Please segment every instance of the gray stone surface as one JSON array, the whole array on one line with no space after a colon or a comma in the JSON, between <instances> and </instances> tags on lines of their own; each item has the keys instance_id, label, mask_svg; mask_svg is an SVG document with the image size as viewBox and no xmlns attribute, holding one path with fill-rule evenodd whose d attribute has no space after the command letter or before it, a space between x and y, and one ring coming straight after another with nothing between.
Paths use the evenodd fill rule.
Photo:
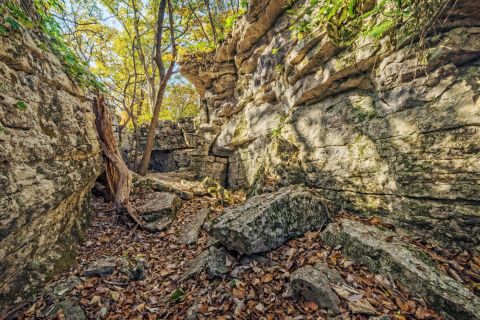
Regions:
<instances>
[{"instance_id":1,"label":"gray stone surface","mask_svg":"<svg viewBox=\"0 0 480 320\"><path fill-rule=\"evenodd\" d=\"M476 296L463 285L441 272L427 254L415 248L410 244L399 240L394 233L355 221L343 219L336 223L330 224L322 234L322 238L326 244L333 246L341 246L342 253L356 261L367 266L371 271L392 277L411 290L425 297L434 308L455 319L480 319L480 299Z\"/></svg>"},{"instance_id":2,"label":"gray stone surface","mask_svg":"<svg viewBox=\"0 0 480 320\"><path fill-rule=\"evenodd\" d=\"M181 207L183 203L181 199L175 194L164 192L154 192L145 194L141 205L137 206L136 209L139 215L145 222L144 229L151 232L164 231L169 228L171 224L174 220L177 212Z\"/></svg>"},{"instance_id":3,"label":"gray stone surface","mask_svg":"<svg viewBox=\"0 0 480 320\"><path fill-rule=\"evenodd\" d=\"M89 264L85 270L84 269L83 274L86 276L93 277L100 276L98 277L103 277L113 273L117 265L115 257L104 257L106 258L101 258Z\"/></svg>"},{"instance_id":4,"label":"gray stone surface","mask_svg":"<svg viewBox=\"0 0 480 320\"><path fill-rule=\"evenodd\" d=\"M192 221L185 226L182 231L181 240L180 238L181 243L189 245L193 245L197 243L199 235L202 229L204 224L210 213L210 208L202 208L199 212L192 220Z\"/></svg>"},{"instance_id":5,"label":"gray stone surface","mask_svg":"<svg viewBox=\"0 0 480 320\"><path fill-rule=\"evenodd\" d=\"M102 156L95 128L91 100L67 75L61 62L48 48L39 48L46 40L36 34L37 30L21 28L21 30L8 32L8 36L0 36L0 306L15 300L19 295L24 297L50 279L58 272L66 269L74 260L77 243L82 239L90 210L90 190L102 169Z\"/></svg>"},{"instance_id":6,"label":"gray stone surface","mask_svg":"<svg viewBox=\"0 0 480 320\"><path fill-rule=\"evenodd\" d=\"M315 302L320 308L324 308L336 314L340 312L339 306L340 304L340 300L330 286L331 281L328 275L332 276L333 272L325 273L318 269L311 266L305 266L293 272L290 277L291 285L295 293L303 296L306 300ZM325 268L323 268L324 272Z\"/></svg>"},{"instance_id":7,"label":"gray stone surface","mask_svg":"<svg viewBox=\"0 0 480 320\"><path fill-rule=\"evenodd\" d=\"M71 291L78 285L82 283L82 281L79 277L75 276L70 276L72 277L69 277L63 281L51 287L46 288L45 291L46 293L52 301L57 301L61 299L65 296Z\"/></svg>"},{"instance_id":8,"label":"gray stone surface","mask_svg":"<svg viewBox=\"0 0 480 320\"><path fill-rule=\"evenodd\" d=\"M60 313L63 314L65 320L83 320L87 319L83 310L79 304L75 300L68 299L57 303L53 305L47 315L52 318L55 318L56 315Z\"/></svg>"},{"instance_id":9,"label":"gray stone surface","mask_svg":"<svg viewBox=\"0 0 480 320\"><path fill-rule=\"evenodd\" d=\"M383 214L394 225L418 236L434 240L453 247L474 248L480 245L479 185L480 135L479 87L475 84L480 80L480 28L473 22L479 19L480 1L458 0L451 12L446 8L437 33L426 39L425 46L410 42L400 49L387 40L378 42L368 39L357 39L353 46L339 50L320 26L299 40L293 40L290 26L297 23L279 2L266 0L253 1L251 7L238 23L234 32L217 50L214 55L203 57L200 64L192 60L181 62L181 72L197 87L205 102L203 109L209 116L200 118L213 129L214 137L205 149L210 151L209 156L222 155L229 157L227 183L231 188L251 188L262 174L283 186L301 182L318 189L340 209L354 210L366 214ZM297 4L300 13L307 2Z\"/></svg>"},{"instance_id":10,"label":"gray stone surface","mask_svg":"<svg viewBox=\"0 0 480 320\"><path fill-rule=\"evenodd\" d=\"M249 254L268 251L281 245L289 239L303 234L308 231L319 230L328 222L328 212L321 198L317 197L312 191L301 187L287 187L276 192L254 196L241 205L226 210L210 228L211 235L218 240L227 248L243 254Z\"/></svg>"},{"instance_id":11,"label":"gray stone surface","mask_svg":"<svg viewBox=\"0 0 480 320\"><path fill-rule=\"evenodd\" d=\"M228 271L226 264L226 254L225 249L221 248L210 247L202 252L194 259L189 263L189 267L179 280L184 281L200 273L205 270L209 279L215 279L213 278L223 277Z\"/></svg>"}]
</instances>

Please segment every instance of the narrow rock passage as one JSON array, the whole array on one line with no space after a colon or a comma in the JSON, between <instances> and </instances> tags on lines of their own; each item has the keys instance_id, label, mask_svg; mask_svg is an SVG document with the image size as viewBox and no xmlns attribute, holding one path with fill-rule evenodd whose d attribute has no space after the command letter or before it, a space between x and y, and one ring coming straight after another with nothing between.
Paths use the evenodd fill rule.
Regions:
<instances>
[{"instance_id":1,"label":"narrow rock passage","mask_svg":"<svg viewBox=\"0 0 480 320\"><path fill-rule=\"evenodd\" d=\"M207 233L208 221L200 233L197 244L187 245L184 240L185 234L191 231L193 221L201 221L198 216L205 215L205 208L210 208L209 218L213 219L222 214L225 208L213 197L205 195L185 201L168 231L154 233L133 228L110 212L110 204L104 203L102 198L93 198L94 213L75 265L48 285L44 293L39 295L36 301L17 314L19 318L98 319L332 319L443 319L420 297L408 292L392 279L370 273L367 269L342 255L340 246L332 248L323 244L319 231L307 232L304 236L289 241L275 250L262 254L243 256L221 249L212 248L210 252L222 252L226 272L214 273L206 267L197 268L189 277L185 277L187 270L192 271L200 262L201 253L211 245L218 245ZM289 282L294 271L306 266L317 268L333 268L343 279L331 288L314 288L321 284L308 277L304 278L296 273L296 281L304 281L316 290L339 296L330 300L339 302L337 315L321 307L329 304L316 303L294 295ZM245 198L239 193L232 196L233 202L237 204ZM142 205L140 196L133 204Z\"/></svg>"}]
</instances>

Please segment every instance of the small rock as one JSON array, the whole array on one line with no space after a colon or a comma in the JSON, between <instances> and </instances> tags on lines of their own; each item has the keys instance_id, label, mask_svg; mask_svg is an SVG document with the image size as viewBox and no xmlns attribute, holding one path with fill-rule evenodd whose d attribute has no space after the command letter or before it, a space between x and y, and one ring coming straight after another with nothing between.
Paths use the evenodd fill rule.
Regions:
<instances>
[{"instance_id":1,"label":"small rock","mask_svg":"<svg viewBox=\"0 0 480 320\"><path fill-rule=\"evenodd\" d=\"M160 218L156 221L151 222L144 225L143 227L146 231L153 232L161 232L167 230L173 222L174 221L173 217L167 216L168 217L164 217Z\"/></svg>"},{"instance_id":2,"label":"small rock","mask_svg":"<svg viewBox=\"0 0 480 320\"><path fill-rule=\"evenodd\" d=\"M373 316L369 317L369 320L391 320L391 318L387 315L382 315L380 316Z\"/></svg>"},{"instance_id":3,"label":"small rock","mask_svg":"<svg viewBox=\"0 0 480 320\"><path fill-rule=\"evenodd\" d=\"M78 285L82 283L81 279L75 276L72 276L54 286L53 288L47 289L46 288L46 292L50 298L54 301L57 301L64 296Z\"/></svg>"},{"instance_id":4,"label":"small rock","mask_svg":"<svg viewBox=\"0 0 480 320\"><path fill-rule=\"evenodd\" d=\"M204 270L206 270L208 278L212 279L216 277L221 277L228 272L226 265L226 254L224 249L218 249L214 247L211 247L204 251L197 257L190 262L189 267L184 274L180 279L180 281L184 281L191 277L200 273Z\"/></svg>"},{"instance_id":5,"label":"small rock","mask_svg":"<svg viewBox=\"0 0 480 320\"><path fill-rule=\"evenodd\" d=\"M340 301L338 297L332 289L330 285L330 281L324 273L311 266L305 266L293 272L290 278L292 287L295 293L302 295L306 300L313 301L322 308L326 308L336 314L340 313L339 304L340 306Z\"/></svg>"},{"instance_id":6,"label":"small rock","mask_svg":"<svg viewBox=\"0 0 480 320\"><path fill-rule=\"evenodd\" d=\"M182 200L174 194L165 192L154 192L146 194L142 205L137 207L137 211L142 219L147 222L144 226L144 229L150 232L159 232L167 230L175 219L175 215L182 205Z\"/></svg>"},{"instance_id":7,"label":"small rock","mask_svg":"<svg viewBox=\"0 0 480 320\"><path fill-rule=\"evenodd\" d=\"M210 208L203 208L193 220L187 225L183 231L182 230L183 235L180 240L181 243L189 245L192 245L197 243L200 232L205 221L210 213Z\"/></svg>"},{"instance_id":8,"label":"small rock","mask_svg":"<svg viewBox=\"0 0 480 320\"><path fill-rule=\"evenodd\" d=\"M213 248L209 249L210 256L206 266L207 276L209 279L220 278L228 272L226 265L226 254L224 250Z\"/></svg>"},{"instance_id":9,"label":"small rock","mask_svg":"<svg viewBox=\"0 0 480 320\"><path fill-rule=\"evenodd\" d=\"M85 320L86 318L85 314L83 310L78 303L70 299L68 299L61 302L55 303L47 314L48 317L54 318L59 313L63 314L65 320Z\"/></svg>"},{"instance_id":10,"label":"small rock","mask_svg":"<svg viewBox=\"0 0 480 320\"><path fill-rule=\"evenodd\" d=\"M186 320L197 320L198 318L198 304L193 304L187 311L187 313Z\"/></svg>"},{"instance_id":11,"label":"small rock","mask_svg":"<svg viewBox=\"0 0 480 320\"><path fill-rule=\"evenodd\" d=\"M176 212L180 209L182 205L182 201L179 197L174 194L165 192L154 192L152 193L145 194L145 198L143 200L143 204L137 207L137 210L139 214L145 221L150 222L155 221L162 217L169 216L175 216Z\"/></svg>"},{"instance_id":12,"label":"small rock","mask_svg":"<svg viewBox=\"0 0 480 320\"><path fill-rule=\"evenodd\" d=\"M327 264L323 262L316 263L313 267L325 275L331 283L338 285L341 285L345 283L339 272L335 269L330 268Z\"/></svg>"},{"instance_id":13,"label":"small rock","mask_svg":"<svg viewBox=\"0 0 480 320\"><path fill-rule=\"evenodd\" d=\"M95 261L88 265L87 269L82 273L86 276L92 277L97 276L103 277L106 276L110 274L115 270L116 264L116 258L114 257L107 257Z\"/></svg>"},{"instance_id":14,"label":"small rock","mask_svg":"<svg viewBox=\"0 0 480 320\"><path fill-rule=\"evenodd\" d=\"M138 281L140 280L144 280L146 276L146 264L144 260L139 260L131 272L131 275L129 276L130 280Z\"/></svg>"}]
</instances>

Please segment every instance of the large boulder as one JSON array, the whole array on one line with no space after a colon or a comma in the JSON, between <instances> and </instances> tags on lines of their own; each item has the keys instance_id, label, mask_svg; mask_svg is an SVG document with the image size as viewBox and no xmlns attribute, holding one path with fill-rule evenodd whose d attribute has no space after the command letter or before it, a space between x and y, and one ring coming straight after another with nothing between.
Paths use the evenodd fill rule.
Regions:
<instances>
[{"instance_id":1,"label":"large boulder","mask_svg":"<svg viewBox=\"0 0 480 320\"><path fill-rule=\"evenodd\" d=\"M227 210L210 229L210 233L227 248L243 254L250 254L268 251L281 245L289 239L303 234L308 231L321 229L328 220L328 211L321 198L317 196L310 190L299 187L286 187L276 192L254 196L241 205Z\"/></svg>"},{"instance_id":2,"label":"large boulder","mask_svg":"<svg viewBox=\"0 0 480 320\"><path fill-rule=\"evenodd\" d=\"M338 223L330 224L322 234L322 239L328 244L334 246L341 246L342 252L354 260L365 265L373 272L380 273L397 280L406 287L424 296L431 304L435 308L449 317L457 319L480 319L480 299L459 282L442 273L428 255L404 241L400 240L395 233L356 221L343 219Z\"/></svg>"}]
</instances>

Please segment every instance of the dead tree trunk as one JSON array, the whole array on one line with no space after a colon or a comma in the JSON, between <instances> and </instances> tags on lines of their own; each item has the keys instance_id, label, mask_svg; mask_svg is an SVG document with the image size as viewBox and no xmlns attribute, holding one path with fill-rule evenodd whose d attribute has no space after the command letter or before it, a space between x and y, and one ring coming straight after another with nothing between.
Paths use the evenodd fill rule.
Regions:
<instances>
[{"instance_id":1,"label":"dead tree trunk","mask_svg":"<svg viewBox=\"0 0 480 320\"><path fill-rule=\"evenodd\" d=\"M96 117L95 121L100 143L104 153L105 158L106 180L107 181L106 190L107 194L106 199L113 199L117 212L126 212L140 227L144 226L141 220L133 209L130 200L130 193L132 182L132 175L121 156L113 133L111 120L103 97L97 95L94 101L93 108Z\"/></svg>"}]
</instances>

